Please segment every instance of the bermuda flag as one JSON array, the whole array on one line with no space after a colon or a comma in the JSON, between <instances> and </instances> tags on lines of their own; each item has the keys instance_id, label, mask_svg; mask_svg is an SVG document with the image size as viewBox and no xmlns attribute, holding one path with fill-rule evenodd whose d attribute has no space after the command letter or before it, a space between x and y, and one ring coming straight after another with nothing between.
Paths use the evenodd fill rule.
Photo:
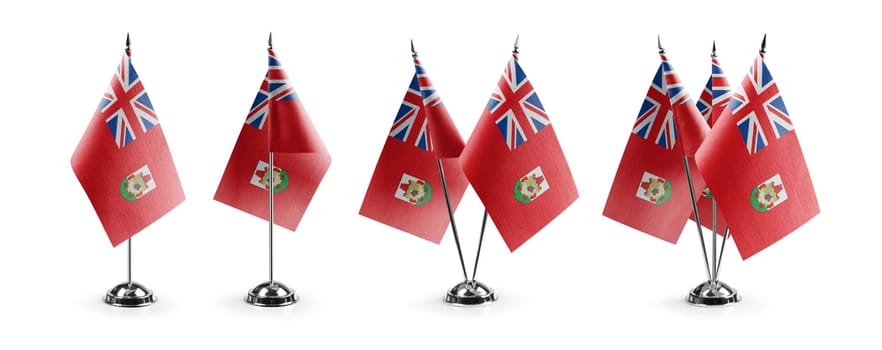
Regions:
<instances>
[{"instance_id":1,"label":"bermuda flag","mask_svg":"<svg viewBox=\"0 0 882 350\"><path fill-rule=\"evenodd\" d=\"M791 233L820 212L813 187L795 130L781 96L761 53L756 59L740 87L729 102L729 108L725 110L696 156L696 161L732 231L732 236L744 260Z\"/></svg>"},{"instance_id":2,"label":"bermuda flag","mask_svg":"<svg viewBox=\"0 0 882 350\"><path fill-rule=\"evenodd\" d=\"M509 249L514 251L555 218L579 197L568 165L549 119L537 94L514 55L509 61L461 156L463 171L483 203Z\"/></svg>"},{"instance_id":3,"label":"bermuda flag","mask_svg":"<svg viewBox=\"0 0 882 350\"><path fill-rule=\"evenodd\" d=\"M270 183L273 183L274 207L274 223L292 231L296 229L308 205L330 164L330 157L273 50L269 49L269 69L247 116L214 197L218 201L268 221ZM272 170L270 169L269 152L273 152Z\"/></svg>"},{"instance_id":4,"label":"bermuda flag","mask_svg":"<svg viewBox=\"0 0 882 350\"><path fill-rule=\"evenodd\" d=\"M126 50L106 92L71 159L72 168L90 200L113 246L117 246L155 221L181 203L185 198L166 140L149 97L130 60L130 52Z\"/></svg>"},{"instance_id":5,"label":"bermuda flag","mask_svg":"<svg viewBox=\"0 0 882 350\"><path fill-rule=\"evenodd\" d=\"M726 108L732 95L732 91L715 54L712 57L712 69L711 74L696 106L711 129ZM702 225L707 228L714 229L713 224L713 195L709 188L705 187L703 192L698 201L698 206ZM715 232L723 234L727 226L727 223L718 207L716 213L716 227ZM694 214L689 217L694 220Z\"/></svg>"},{"instance_id":6,"label":"bermuda flag","mask_svg":"<svg viewBox=\"0 0 882 350\"><path fill-rule=\"evenodd\" d=\"M661 55L662 61L652 81L637 117L621 160L602 215L638 230L672 243L676 243L687 220L693 212L687 179L682 157L692 155L707 133L708 127L688 95L665 55ZM690 165L696 196L700 195L705 186L691 158Z\"/></svg>"},{"instance_id":7,"label":"bermuda flag","mask_svg":"<svg viewBox=\"0 0 882 350\"><path fill-rule=\"evenodd\" d=\"M415 72L387 137L366 193L359 214L433 242L439 244L450 222L437 163L441 159L452 207L455 211L469 183L463 174L458 157L464 146L464 142L419 60L414 58Z\"/></svg>"}]
</instances>

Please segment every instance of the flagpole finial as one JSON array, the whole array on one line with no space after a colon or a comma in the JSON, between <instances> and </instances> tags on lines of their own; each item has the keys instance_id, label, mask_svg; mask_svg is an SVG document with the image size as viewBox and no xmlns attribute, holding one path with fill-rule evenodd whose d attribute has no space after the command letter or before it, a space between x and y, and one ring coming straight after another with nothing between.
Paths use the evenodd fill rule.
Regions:
<instances>
[{"instance_id":1,"label":"flagpole finial","mask_svg":"<svg viewBox=\"0 0 882 350\"><path fill-rule=\"evenodd\" d=\"M410 45L413 59L418 57L418 53L416 52L414 44L413 39L410 39Z\"/></svg>"},{"instance_id":2,"label":"flagpole finial","mask_svg":"<svg viewBox=\"0 0 882 350\"><path fill-rule=\"evenodd\" d=\"M127 33L126 41L125 48L125 49L127 52L130 51L131 42L130 41L130 36L128 32Z\"/></svg>"},{"instance_id":3,"label":"flagpole finial","mask_svg":"<svg viewBox=\"0 0 882 350\"><path fill-rule=\"evenodd\" d=\"M717 57L716 52L715 39L713 42L712 53L711 57L714 58L716 58Z\"/></svg>"},{"instance_id":4,"label":"flagpole finial","mask_svg":"<svg viewBox=\"0 0 882 350\"><path fill-rule=\"evenodd\" d=\"M660 35L657 35L657 40L659 52L660 55L662 55L666 53L665 49L663 48L661 43L660 40Z\"/></svg>"},{"instance_id":5,"label":"flagpole finial","mask_svg":"<svg viewBox=\"0 0 882 350\"><path fill-rule=\"evenodd\" d=\"M512 54L517 57L517 56L519 53L519 33L516 37L515 44L514 42Z\"/></svg>"},{"instance_id":6,"label":"flagpole finial","mask_svg":"<svg viewBox=\"0 0 882 350\"><path fill-rule=\"evenodd\" d=\"M272 32L269 33L268 44L268 49L273 49L272 34Z\"/></svg>"},{"instance_id":7,"label":"flagpole finial","mask_svg":"<svg viewBox=\"0 0 882 350\"><path fill-rule=\"evenodd\" d=\"M761 44L760 54L765 54L766 42L766 35L765 33Z\"/></svg>"}]
</instances>

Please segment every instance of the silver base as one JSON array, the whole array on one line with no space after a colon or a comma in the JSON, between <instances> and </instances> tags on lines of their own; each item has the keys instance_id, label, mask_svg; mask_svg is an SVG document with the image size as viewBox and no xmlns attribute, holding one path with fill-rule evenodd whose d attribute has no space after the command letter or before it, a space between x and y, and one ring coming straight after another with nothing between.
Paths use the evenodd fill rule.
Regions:
<instances>
[{"instance_id":1,"label":"silver base","mask_svg":"<svg viewBox=\"0 0 882 350\"><path fill-rule=\"evenodd\" d=\"M691 290L686 299L689 304L700 306L720 306L737 303L741 301L741 296L735 289L720 281L714 282L706 281Z\"/></svg>"},{"instance_id":2,"label":"silver base","mask_svg":"<svg viewBox=\"0 0 882 350\"><path fill-rule=\"evenodd\" d=\"M446 293L445 302L449 304L461 306L476 306L494 302L497 300L497 296L493 290L482 283L477 281L464 281L457 284Z\"/></svg>"},{"instance_id":3,"label":"silver base","mask_svg":"<svg viewBox=\"0 0 882 350\"><path fill-rule=\"evenodd\" d=\"M104 300L107 304L118 307L142 307L151 305L156 302L156 298L151 290L136 282L122 282L106 292Z\"/></svg>"},{"instance_id":4,"label":"silver base","mask_svg":"<svg viewBox=\"0 0 882 350\"><path fill-rule=\"evenodd\" d=\"M275 281L271 282L267 281L258 285L249 291L245 299L247 303L257 306L266 307L278 307L291 305L300 300L294 291L283 284Z\"/></svg>"}]
</instances>

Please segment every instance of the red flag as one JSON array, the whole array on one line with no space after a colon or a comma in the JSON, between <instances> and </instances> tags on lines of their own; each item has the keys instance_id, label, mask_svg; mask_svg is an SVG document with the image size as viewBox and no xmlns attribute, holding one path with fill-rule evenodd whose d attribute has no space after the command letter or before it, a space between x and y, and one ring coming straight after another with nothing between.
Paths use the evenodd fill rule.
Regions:
<instances>
[{"instance_id":1,"label":"red flag","mask_svg":"<svg viewBox=\"0 0 882 350\"><path fill-rule=\"evenodd\" d=\"M819 213L819 207L796 134L780 93L764 61L761 53L756 59L744 80L696 156L697 162L732 230L732 235L744 260L779 240Z\"/></svg>"},{"instance_id":2,"label":"red flag","mask_svg":"<svg viewBox=\"0 0 882 350\"><path fill-rule=\"evenodd\" d=\"M433 242L440 243L450 221L436 160L441 159L452 207L454 211L469 184L462 172L458 158L464 144L439 96L418 59L414 58L416 71L393 123L364 198L359 214Z\"/></svg>"},{"instance_id":3,"label":"red flag","mask_svg":"<svg viewBox=\"0 0 882 350\"><path fill-rule=\"evenodd\" d=\"M715 55L712 58L712 72L702 93L699 100L696 104L698 110L711 128L715 125L717 121L727 106L732 94L731 88ZM709 188L706 186L698 201L698 205L701 222L704 227L711 229L720 234L723 234L728 225L720 210L717 207L716 214L716 229L714 229L713 221L714 213L712 194ZM690 219L694 220L694 215L690 215Z\"/></svg>"},{"instance_id":4,"label":"red flag","mask_svg":"<svg viewBox=\"0 0 882 350\"><path fill-rule=\"evenodd\" d=\"M553 128L541 102L518 62L516 57L512 57L461 155L462 166L465 174L477 193L510 250L515 250L555 218L579 197L568 165Z\"/></svg>"},{"instance_id":5,"label":"red flag","mask_svg":"<svg viewBox=\"0 0 882 350\"><path fill-rule=\"evenodd\" d=\"M310 201L330 164L330 157L272 49L269 49L269 69L243 126L215 195L214 199L268 221L268 200L270 177L274 186L274 222L292 231L296 229ZM273 152L273 169L269 170L269 152Z\"/></svg>"},{"instance_id":6,"label":"red flag","mask_svg":"<svg viewBox=\"0 0 882 350\"><path fill-rule=\"evenodd\" d=\"M89 125L71 158L71 163L73 170L89 198L114 248L173 209L185 199L180 181L162 130L147 93L130 60L130 52L127 50Z\"/></svg>"},{"instance_id":7,"label":"red flag","mask_svg":"<svg viewBox=\"0 0 882 350\"><path fill-rule=\"evenodd\" d=\"M694 160L690 157L701 143L708 131L708 127L691 101L683 86L666 57L662 55L662 61L644 100L621 160L604 209L603 215L636 229L672 243L676 243L688 218L693 211L688 180L686 176L683 160L684 155L688 157L696 195L700 195L704 186L704 182L696 169Z\"/></svg>"}]
</instances>

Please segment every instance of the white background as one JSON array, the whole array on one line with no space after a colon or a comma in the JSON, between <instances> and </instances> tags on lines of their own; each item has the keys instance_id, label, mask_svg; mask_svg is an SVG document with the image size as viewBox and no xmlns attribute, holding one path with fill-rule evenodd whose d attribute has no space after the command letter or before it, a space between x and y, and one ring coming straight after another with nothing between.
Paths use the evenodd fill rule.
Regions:
<instances>
[{"instance_id":1,"label":"white background","mask_svg":"<svg viewBox=\"0 0 882 350\"><path fill-rule=\"evenodd\" d=\"M878 201L878 89L878 12L843 1L821 5L779 5L768 1L589 3L545 1L252 2L248 5L130 2L33 2L8 3L0 13L0 147L0 199L0 348L27 348L79 344L105 348L296 346L308 348L632 348L638 346L740 348L811 345L816 348L877 347L879 268ZM734 308L702 309L684 303L686 292L705 278L695 227L687 226L679 243L672 246L600 215L632 123L658 64L655 35L660 34L670 59L695 100L709 75L712 39L731 83L740 82L755 57L764 33L769 33L767 61L793 118L820 202L821 214L786 238L745 262L728 248L720 276L745 296ZM521 62L553 121L581 194L577 202L517 251L510 254L493 226L487 233L478 278L498 291L499 303L483 308L454 308L440 302L446 289L462 278L451 234L436 246L356 214L388 130L413 73L409 49L410 38L464 138L469 135L505 65L516 35L521 34ZM126 246L113 249L68 162L123 53L126 31L132 34L132 60L158 112L188 200L134 238L134 278L156 292L160 302L145 309L118 309L102 304L103 292L126 278ZM332 164L297 232L276 230L276 277L299 292L302 302L289 308L263 309L243 303L244 292L267 277L267 224L211 199L266 67L266 37L273 31L276 51L332 156ZM471 189L456 213L468 262L472 264L482 208Z\"/></svg>"}]
</instances>

